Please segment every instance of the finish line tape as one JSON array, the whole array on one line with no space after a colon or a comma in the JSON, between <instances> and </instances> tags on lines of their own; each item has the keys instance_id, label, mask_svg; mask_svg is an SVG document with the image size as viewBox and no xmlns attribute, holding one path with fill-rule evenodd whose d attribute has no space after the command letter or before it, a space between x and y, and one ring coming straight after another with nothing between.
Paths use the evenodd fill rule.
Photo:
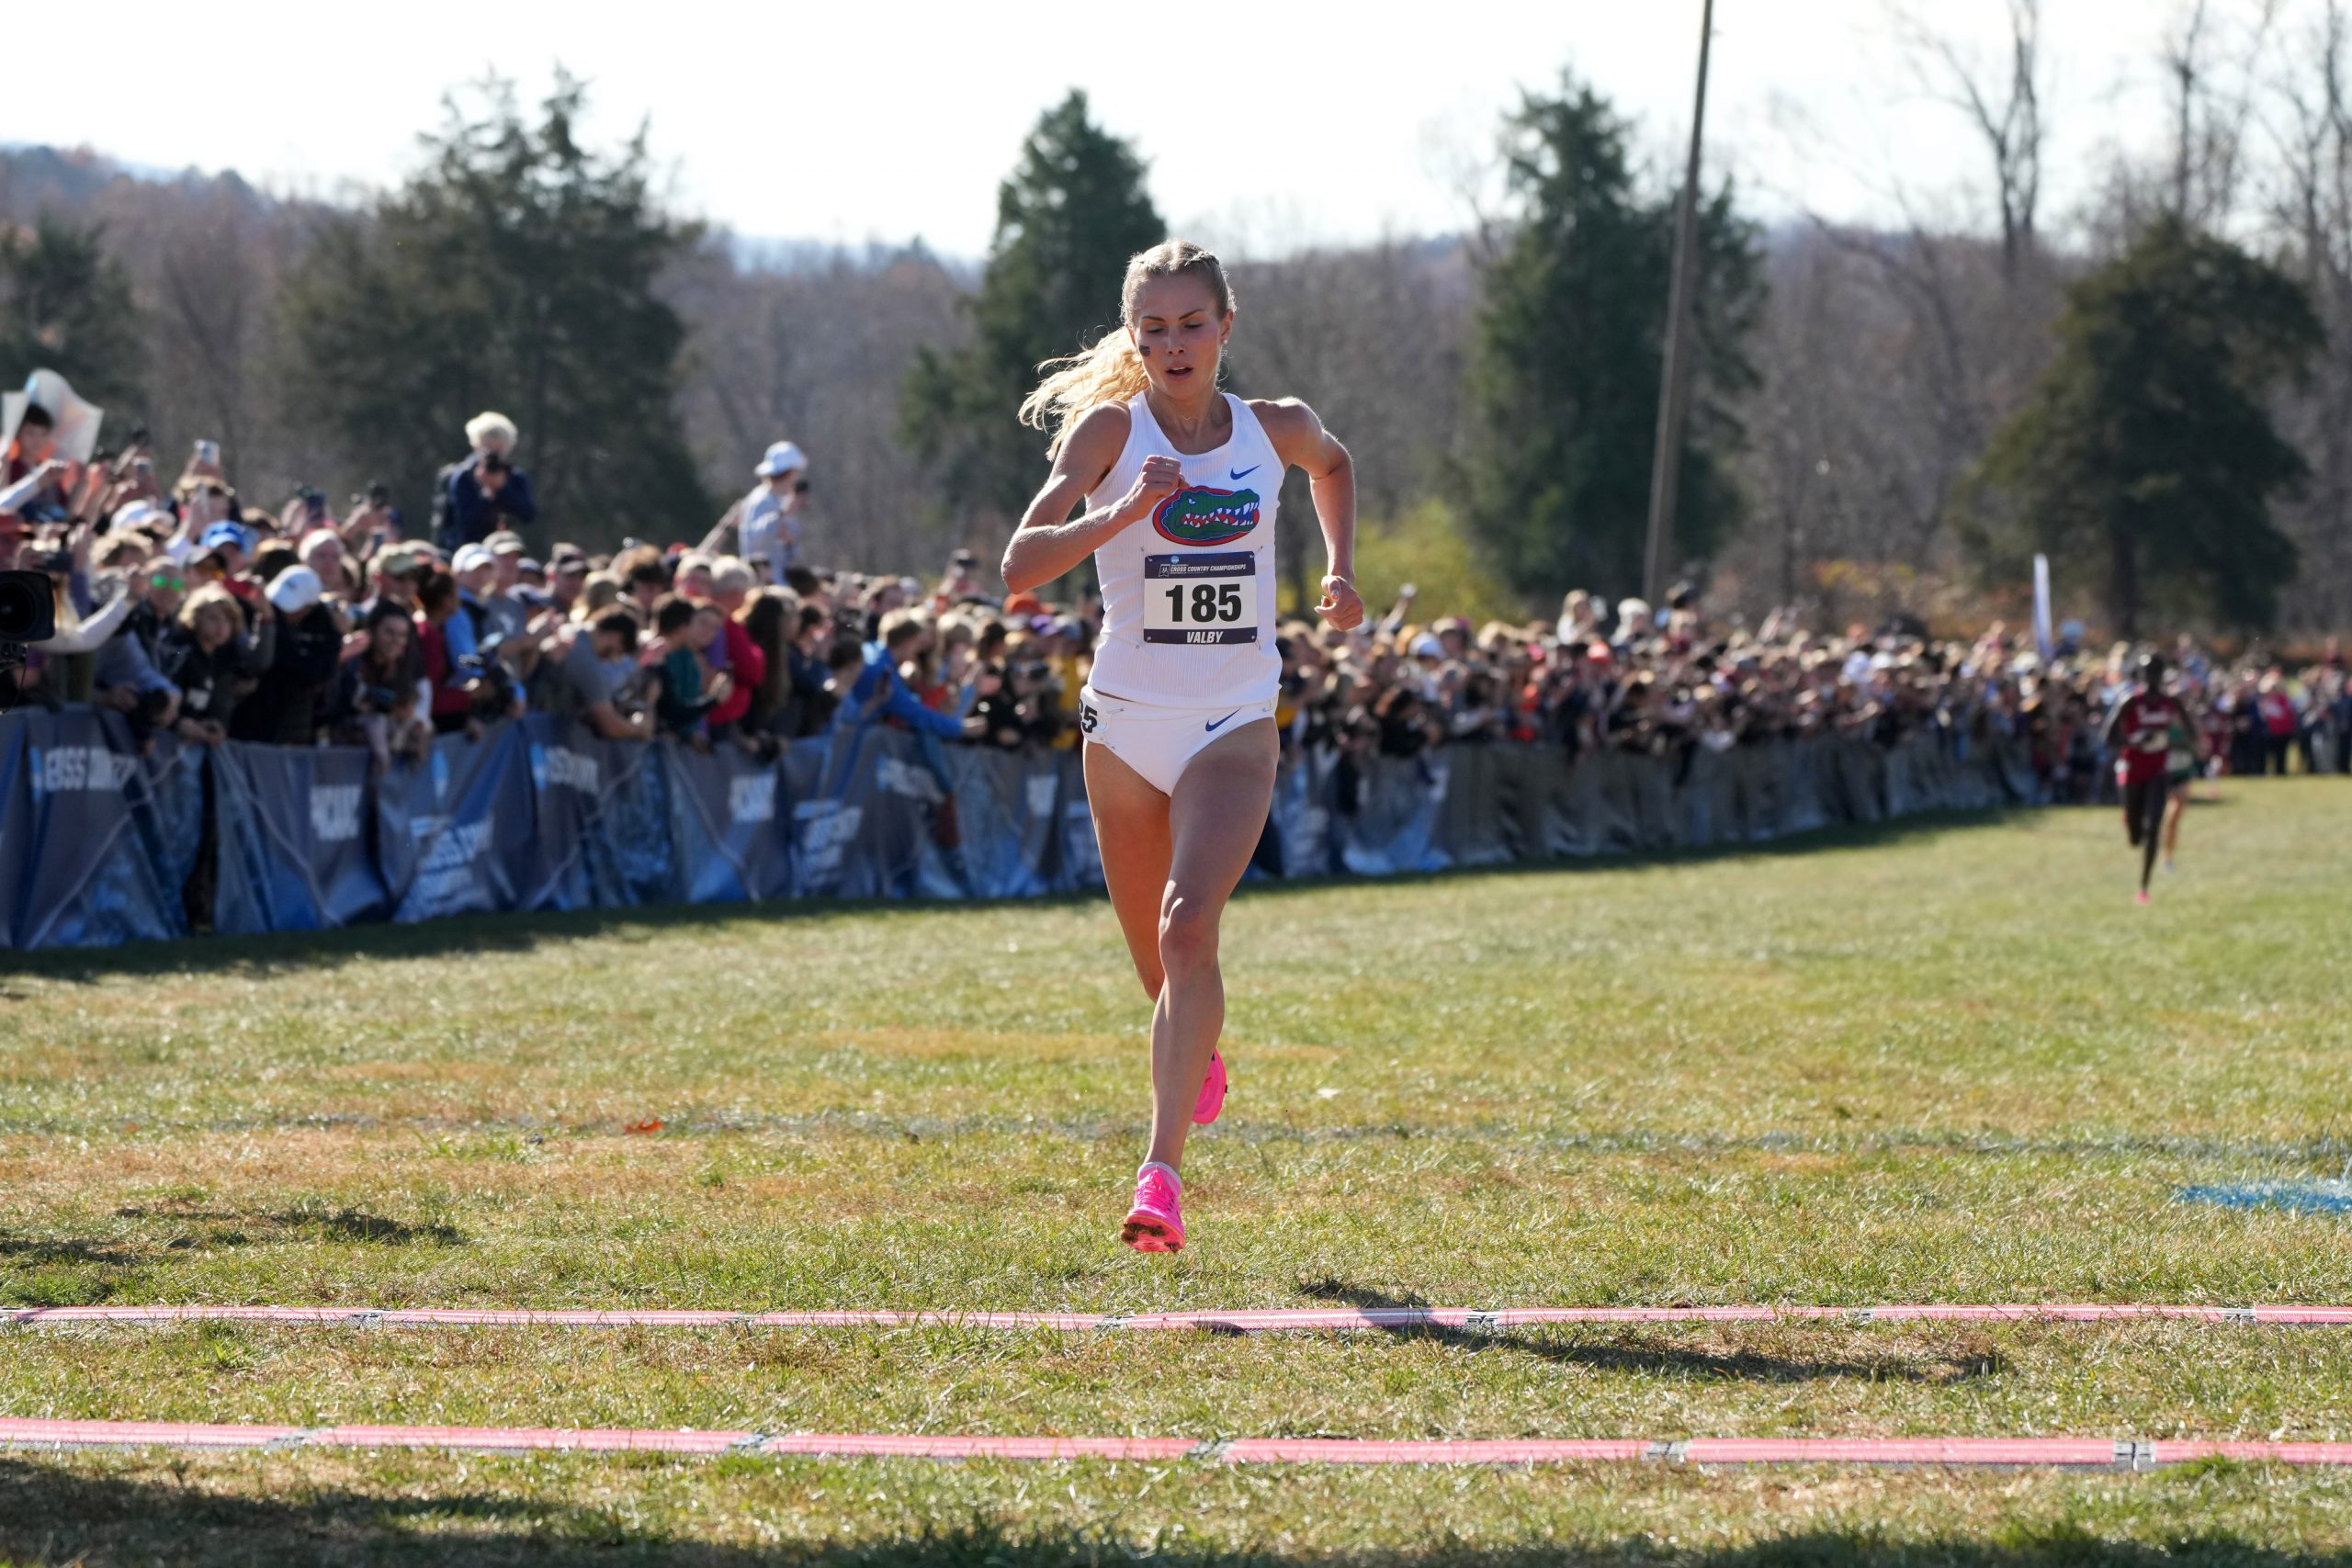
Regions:
<instances>
[{"instance_id":1,"label":"finish line tape","mask_svg":"<svg viewBox=\"0 0 2352 1568\"><path fill-rule=\"evenodd\" d=\"M1246 1438L1235 1439L841 1434L774 1435L746 1431L360 1426L300 1427L0 1418L0 1449L47 1450L163 1449L179 1451L401 1450L473 1452L659 1453L690 1457L745 1453L830 1459L879 1458L1049 1461L1081 1460L1163 1463L1518 1466L1661 1461L1696 1466L1736 1466L1776 1463L1958 1467L2052 1468L2134 1472L2215 1458L2312 1467L2352 1467L2352 1443L2109 1440L2058 1438L1790 1438L1407 1440L1329 1438Z\"/></svg>"},{"instance_id":2,"label":"finish line tape","mask_svg":"<svg viewBox=\"0 0 2352 1568\"><path fill-rule=\"evenodd\" d=\"M0 1309L0 1326L89 1324L158 1325L189 1322L235 1322L299 1326L682 1328L747 1327L786 1329L934 1327L1073 1332L1188 1330L1227 1334L1363 1330L1433 1329L1476 1333L1544 1325L1959 1322L2104 1323L2165 1320L2219 1324L2326 1326L2352 1326L2352 1306L2094 1304L1984 1305L1541 1307L1485 1310L1443 1308L1310 1308L1154 1313L1108 1313L864 1310L829 1311L563 1310L202 1304L70 1306Z\"/></svg>"}]
</instances>

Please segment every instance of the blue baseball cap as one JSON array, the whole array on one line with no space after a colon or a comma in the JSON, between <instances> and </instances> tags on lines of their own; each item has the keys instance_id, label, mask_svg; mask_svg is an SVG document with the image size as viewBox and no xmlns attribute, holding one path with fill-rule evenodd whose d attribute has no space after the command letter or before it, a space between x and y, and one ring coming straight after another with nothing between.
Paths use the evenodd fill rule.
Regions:
<instances>
[{"instance_id":1,"label":"blue baseball cap","mask_svg":"<svg viewBox=\"0 0 2352 1568\"><path fill-rule=\"evenodd\" d=\"M210 551L224 544L232 545L243 554L249 556L253 553L252 536L248 530L235 523L224 521L210 525L201 536L199 544L201 549Z\"/></svg>"}]
</instances>

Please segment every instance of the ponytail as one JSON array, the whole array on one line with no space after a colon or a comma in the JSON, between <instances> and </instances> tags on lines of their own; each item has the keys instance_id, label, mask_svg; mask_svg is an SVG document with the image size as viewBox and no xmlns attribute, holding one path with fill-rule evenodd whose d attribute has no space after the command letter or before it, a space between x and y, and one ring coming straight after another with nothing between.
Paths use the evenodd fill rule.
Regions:
<instances>
[{"instance_id":1,"label":"ponytail","mask_svg":"<svg viewBox=\"0 0 2352 1568\"><path fill-rule=\"evenodd\" d=\"M1080 419L1098 406L1125 402L1147 389L1149 380L1141 357L1124 326L1114 326L1088 348L1073 355L1047 361L1038 367L1046 377L1020 406L1019 416L1023 423L1051 432L1047 457L1054 459Z\"/></svg>"},{"instance_id":2,"label":"ponytail","mask_svg":"<svg viewBox=\"0 0 2352 1568\"><path fill-rule=\"evenodd\" d=\"M1148 388L1148 374L1128 332L1143 285L1151 277L1196 273L1209 284L1220 317L1233 311L1233 294L1221 262L1214 254L1187 241L1170 240L1130 258L1122 286L1122 321L1077 355L1044 362L1039 367L1045 378L1022 403L1018 413L1023 423L1051 433L1047 457L1055 458L1080 420L1097 407L1127 401Z\"/></svg>"}]
</instances>

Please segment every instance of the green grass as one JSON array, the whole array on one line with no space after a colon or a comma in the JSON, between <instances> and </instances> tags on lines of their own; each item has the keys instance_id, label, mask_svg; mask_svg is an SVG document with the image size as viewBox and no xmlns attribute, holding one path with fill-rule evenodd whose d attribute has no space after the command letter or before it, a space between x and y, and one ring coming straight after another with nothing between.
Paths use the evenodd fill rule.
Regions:
<instances>
[{"instance_id":1,"label":"green grass","mask_svg":"<svg viewBox=\"0 0 2352 1568\"><path fill-rule=\"evenodd\" d=\"M1234 1100L1188 1161L1188 1252L1142 1258L1113 1244L1143 1131L1142 999L1099 902L547 918L15 958L0 973L0 1305L125 1301L605 1306L1161 1309L1398 1302L1480 1306L1580 1303L1986 1301L2352 1302L2352 1221L2180 1203L2184 1185L2341 1177L2352 1167L2352 857L2340 784L2299 780L2239 786L2190 818L2182 871L2139 910L2112 813L2052 812L1827 835L1764 853L1248 892L1226 922ZM204 1327L17 1331L0 1340L0 1414L37 1416L1164 1435L1382 1437L1886 1435L2352 1438L2352 1332L2152 1325L1647 1327L1252 1338L908 1331L410 1332ZM302 1560L349 1562L1059 1562L1251 1554L1269 1562L1644 1557L1690 1562L2352 1561L2352 1480L2227 1465L2138 1478L1878 1472L1225 1472L1214 1466L848 1464L304 1454L0 1458L0 1562Z\"/></svg>"}]
</instances>

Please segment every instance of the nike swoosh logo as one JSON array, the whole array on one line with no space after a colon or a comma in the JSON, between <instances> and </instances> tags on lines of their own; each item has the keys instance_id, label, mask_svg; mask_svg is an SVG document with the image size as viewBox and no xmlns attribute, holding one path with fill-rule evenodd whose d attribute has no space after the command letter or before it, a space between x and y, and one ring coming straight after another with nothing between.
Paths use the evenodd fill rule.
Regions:
<instances>
[{"instance_id":1,"label":"nike swoosh logo","mask_svg":"<svg viewBox=\"0 0 2352 1568\"><path fill-rule=\"evenodd\" d=\"M1255 472L1256 465L1251 468L1240 470L1229 470L1229 482L1238 481Z\"/></svg>"},{"instance_id":2,"label":"nike swoosh logo","mask_svg":"<svg viewBox=\"0 0 2352 1568\"><path fill-rule=\"evenodd\" d=\"M1208 723L1204 726L1206 733L1214 733L1233 717L1238 716L1238 710L1235 710L1214 723Z\"/></svg>"}]
</instances>

